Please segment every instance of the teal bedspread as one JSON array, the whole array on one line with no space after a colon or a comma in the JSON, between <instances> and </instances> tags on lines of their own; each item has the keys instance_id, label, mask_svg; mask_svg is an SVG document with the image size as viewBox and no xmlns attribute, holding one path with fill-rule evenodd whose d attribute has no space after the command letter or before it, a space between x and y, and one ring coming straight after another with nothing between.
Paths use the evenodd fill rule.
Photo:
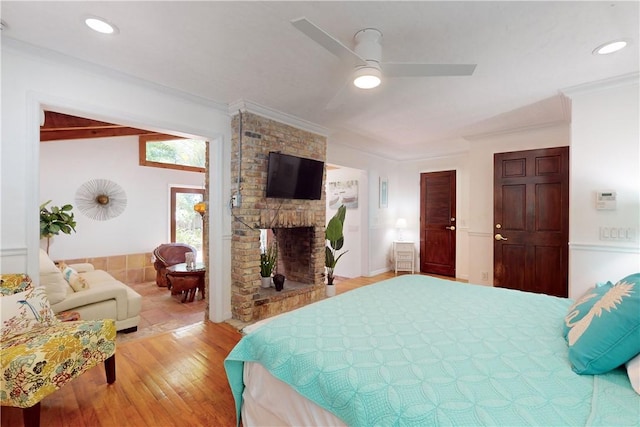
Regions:
<instances>
[{"instance_id":1,"label":"teal bedspread","mask_svg":"<svg viewBox=\"0 0 640 427\"><path fill-rule=\"evenodd\" d=\"M573 372L567 357L568 349L562 334L562 322L571 301L566 299L442 280L425 276L403 276L358 289L305 307L278 318L242 339L225 359L225 367L239 414L243 388L242 370L244 361L258 361L275 377L287 383L301 394L334 414L350 426L421 426L471 425L522 426L640 425L640 397L632 389L625 371L621 369L600 376L578 375Z\"/></svg>"}]
</instances>

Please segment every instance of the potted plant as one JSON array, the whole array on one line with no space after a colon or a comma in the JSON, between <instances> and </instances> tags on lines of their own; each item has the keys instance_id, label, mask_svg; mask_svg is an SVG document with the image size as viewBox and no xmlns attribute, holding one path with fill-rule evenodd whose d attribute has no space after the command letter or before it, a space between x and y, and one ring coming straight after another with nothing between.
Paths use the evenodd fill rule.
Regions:
<instances>
[{"instance_id":1,"label":"potted plant","mask_svg":"<svg viewBox=\"0 0 640 427\"><path fill-rule=\"evenodd\" d=\"M341 205L334 216L330 220L325 231L325 237L327 241L327 244L325 248L325 265L327 273L327 296L331 296L335 295L334 276L334 270L340 258L349 251L345 251L339 254L338 251L343 248L344 243L343 226L346 214L346 207Z\"/></svg>"},{"instance_id":2,"label":"potted plant","mask_svg":"<svg viewBox=\"0 0 640 427\"><path fill-rule=\"evenodd\" d=\"M272 278L271 277L276 265L278 254L278 252L276 244L271 244L261 253L260 258L260 264L261 286L264 288L268 288L271 286Z\"/></svg>"},{"instance_id":3,"label":"potted plant","mask_svg":"<svg viewBox=\"0 0 640 427\"><path fill-rule=\"evenodd\" d=\"M61 207L53 206L50 209L46 207L52 201L50 200L40 205L40 238L47 238L47 243L46 252L49 253L50 240L52 236L57 235L61 232L65 234L71 234L72 230L74 233L76 224L72 211L73 207L69 203Z\"/></svg>"}]
</instances>

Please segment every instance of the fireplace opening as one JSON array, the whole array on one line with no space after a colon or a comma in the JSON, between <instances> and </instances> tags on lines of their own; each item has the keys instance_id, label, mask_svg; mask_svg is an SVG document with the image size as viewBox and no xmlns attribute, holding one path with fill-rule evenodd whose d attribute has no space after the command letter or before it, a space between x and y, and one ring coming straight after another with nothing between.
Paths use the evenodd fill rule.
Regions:
<instances>
[{"instance_id":1,"label":"fireplace opening","mask_svg":"<svg viewBox=\"0 0 640 427\"><path fill-rule=\"evenodd\" d=\"M278 252L276 267L273 274L281 274L285 276L287 282L294 282L298 285L313 285L315 282L315 275L314 266L311 261L313 257L312 251L315 236L313 227L291 227L289 228L281 228L265 229L261 230L260 242L262 251L274 243L277 246Z\"/></svg>"}]
</instances>

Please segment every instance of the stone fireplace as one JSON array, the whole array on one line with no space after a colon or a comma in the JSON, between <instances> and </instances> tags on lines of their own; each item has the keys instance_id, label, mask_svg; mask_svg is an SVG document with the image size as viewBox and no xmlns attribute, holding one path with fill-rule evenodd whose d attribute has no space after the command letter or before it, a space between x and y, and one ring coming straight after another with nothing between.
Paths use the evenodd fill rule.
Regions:
<instances>
[{"instance_id":1,"label":"stone fireplace","mask_svg":"<svg viewBox=\"0 0 640 427\"><path fill-rule=\"evenodd\" d=\"M326 212L325 195L323 190L321 200L302 200L266 198L265 193L269 152L275 151L296 156L325 161L326 153L326 137L271 120L252 113L245 112L232 117L232 168L231 173L232 189L236 184L240 175L240 204L232 209L232 239L231 244L232 266L232 317L242 322L255 321L297 308L324 298L324 259L325 245L324 232ZM276 242L278 249L277 273L283 274L286 278L284 289L279 293L273 288L265 289L260 286L260 229L268 229L269 242ZM242 128L242 139L238 130Z\"/></svg>"}]
</instances>

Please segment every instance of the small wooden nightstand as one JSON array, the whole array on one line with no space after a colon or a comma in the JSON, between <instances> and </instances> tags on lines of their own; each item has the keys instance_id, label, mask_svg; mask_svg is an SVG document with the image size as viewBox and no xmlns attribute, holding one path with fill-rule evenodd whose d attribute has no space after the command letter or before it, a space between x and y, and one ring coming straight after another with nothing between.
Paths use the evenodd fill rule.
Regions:
<instances>
[{"instance_id":1,"label":"small wooden nightstand","mask_svg":"<svg viewBox=\"0 0 640 427\"><path fill-rule=\"evenodd\" d=\"M415 252L414 243L410 241L393 241L393 249L395 269L395 275L400 271L410 271L412 275L414 272L415 256Z\"/></svg>"}]
</instances>

